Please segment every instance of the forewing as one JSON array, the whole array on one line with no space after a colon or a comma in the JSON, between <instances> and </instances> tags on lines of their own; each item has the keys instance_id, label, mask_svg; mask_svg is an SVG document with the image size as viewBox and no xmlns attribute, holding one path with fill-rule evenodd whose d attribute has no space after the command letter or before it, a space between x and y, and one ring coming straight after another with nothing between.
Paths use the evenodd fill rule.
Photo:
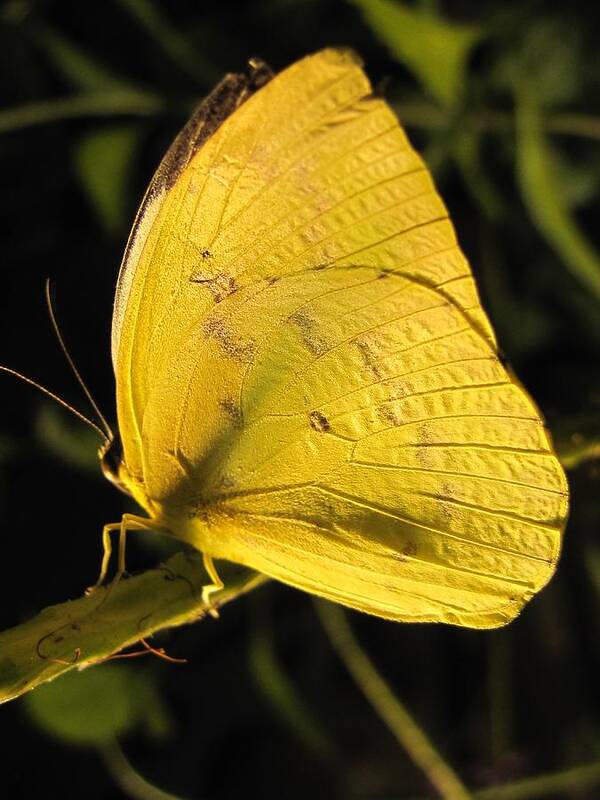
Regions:
<instances>
[{"instance_id":1,"label":"forewing","mask_svg":"<svg viewBox=\"0 0 600 800\"><path fill-rule=\"evenodd\" d=\"M348 51L326 50L295 63L252 95L244 81L217 90L208 104L209 113L199 113L167 157L149 191L133 231L121 273L115 306L113 344L119 422L128 470L157 499L168 493L182 476L177 459L171 459L179 399L185 391L196 361L205 358L197 331L214 307L242 289L314 268L365 265L402 273L443 289L491 342L493 333L479 305L470 270L458 246L445 209L419 156L414 152L390 107L373 93L357 57ZM197 452L207 453L224 433L220 418L195 408ZM147 417L159 412L163 424L157 463L148 456ZM175 362L180 366L172 384L165 386L162 378ZM251 338L252 320L248 319L242 338ZM208 138L202 135L206 118L210 121ZM211 381L222 379L216 372Z\"/></svg>"},{"instance_id":2,"label":"forewing","mask_svg":"<svg viewBox=\"0 0 600 800\"><path fill-rule=\"evenodd\" d=\"M491 327L480 305L471 274L429 174L385 102L374 95L354 55L329 49L294 64L240 105L185 162L144 211L126 261L115 340L118 409L127 466L175 532L216 556L242 562L298 587L392 619L450 621L475 627L506 623L553 572L566 512L566 484L535 406L499 363Z\"/></svg>"}]
</instances>

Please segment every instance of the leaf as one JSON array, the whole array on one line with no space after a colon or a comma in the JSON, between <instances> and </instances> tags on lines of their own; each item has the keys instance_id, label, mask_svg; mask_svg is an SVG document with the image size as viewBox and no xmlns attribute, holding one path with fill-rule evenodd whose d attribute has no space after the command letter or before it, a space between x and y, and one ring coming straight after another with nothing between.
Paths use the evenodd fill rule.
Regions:
<instances>
[{"instance_id":1,"label":"leaf","mask_svg":"<svg viewBox=\"0 0 600 800\"><path fill-rule=\"evenodd\" d=\"M600 300L600 258L578 226L570 211L563 187L559 179L559 170L554 152L543 134L540 108L535 93L525 81L521 81L516 90L516 118L517 176L524 202L534 223L553 249L560 255L565 264L580 283Z\"/></svg>"},{"instance_id":2,"label":"leaf","mask_svg":"<svg viewBox=\"0 0 600 800\"><path fill-rule=\"evenodd\" d=\"M277 655L273 640L273 636L268 626L264 623L254 627L249 649L250 670L257 685L274 709L295 735L313 755L322 758L332 758L335 753L335 746L311 710L286 672Z\"/></svg>"},{"instance_id":3,"label":"leaf","mask_svg":"<svg viewBox=\"0 0 600 800\"><path fill-rule=\"evenodd\" d=\"M201 588L208 580L200 552L178 553L157 568L100 588L78 599L47 608L29 621L0 633L0 703L8 701L67 672L91 665L124 648L137 643L141 637L147 638L159 630L196 621L207 614L207 605L202 600ZM211 595L211 601L220 607L266 581L266 577L236 565L224 563L218 567L226 587Z\"/></svg>"},{"instance_id":4,"label":"leaf","mask_svg":"<svg viewBox=\"0 0 600 800\"><path fill-rule=\"evenodd\" d=\"M130 116L153 116L163 111L165 104L160 97L147 92L123 90L112 91L92 92L79 94L69 97L29 103L0 110L0 134L20 130L33 126L61 121L66 119L97 116L106 117L118 115Z\"/></svg>"},{"instance_id":5,"label":"leaf","mask_svg":"<svg viewBox=\"0 0 600 800\"><path fill-rule=\"evenodd\" d=\"M155 4L148 0L119 0L120 5L129 12L171 59L175 63L185 72L194 79L201 83L214 80L218 77L213 66L203 58L201 51L194 48L183 34L176 29L163 14L160 8L160 4Z\"/></svg>"},{"instance_id":6,"label":"leaf","mask_svg":"<svg viewBox=\"0 0 600 800\"><path fill-rule=\"evenodd\" d=\"M139 128L129 125L122 125L95 130L85 136L80 142L75 155L76 170L81 183L102 225L109 234L116 234L126 222L126 191L139 138Z\"/></svg>"},{"instance_id":7,"label":"leaf","mask_svg":"<svg viewBox=\"0 0 600 800\"><path fill-rule=\"evenodd\" d=\"M82 50L61 33L55 30L51 26L38 24L36 28L36 39L53 65L73 87L85 91L95 92L104 90L137 91L133 83L118 76L98 61Z\"/></svg>"},{"instance_id":8,"label":"leaf","mask_svg":"<svg viewBox=\"0 0 600 800\"><path fill-rule=\"evenodd\" d=\"M451 107L458 103L463 93L466 80L467 60L472 49L482 36L481 29L474 25L460 24L449 22L428 11L411 7L395 0L349 0L359 8L365 20L379 39L397 59L410 69L426 90L443 105Z\"/></svg>"},{"instance_id":9,"label":"leaf","mask_svg":"<svg viewBox=\"0 0 600 800\"><path fill-rule=\"evenodd\" d=\"M98 436L96 432L84 427L78 422L74 424L57 408L48 404L43 404L40 408L35 420L35 431L38 438L48 450L70 465L99 475L98 464Z\"/></svg>"},{"instance_id":10,"label":"leaf","mask_svg":"<svg viewBox=\"0 0 600 800\"><path fill-rule=\"evenodd\" d=\"M481 157L481 130L464 123L456 132L452 144L452 154L467 187L483 212L491 219L499 218L502 208L502 204L499 194L495 188L493 183L487 176Z\"/></svg>"},{"instance_id":11,"label":"leaf","mask_svg":"<svg viewBox=\"0 0 600 800\"><path fill-rule=\"evenodd\" d=\"M56 682L41 687L37 692L26 695L27 710L37 725L53 737L81 745L102 745L134 727L139 717L140 708L136 706L136 673L125 665L107 664L99 668L69 673Z\"/></svg>"},{"instance_id":12,"label":"leaf","mask_svg":"<svg viewBox=\"0 0 600 800\"><path fill-rule=\"evenodd\" d=\"M493 73L494 84L499 88L511 89L522 80L527 81L541 106L548 108L566 104L576 99L582 86L580 57L581 47L579 32L569 20L543 18L530 21L512 47L506 48Z\"/></svg>"}]
</instances>

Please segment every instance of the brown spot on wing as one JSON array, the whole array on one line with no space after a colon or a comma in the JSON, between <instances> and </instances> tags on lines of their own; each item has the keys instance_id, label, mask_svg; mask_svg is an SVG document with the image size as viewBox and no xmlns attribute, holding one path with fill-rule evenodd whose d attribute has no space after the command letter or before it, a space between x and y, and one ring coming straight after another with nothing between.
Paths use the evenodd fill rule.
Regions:
<instances>
[{"instance_id":1,"label":"brown spot on wing","mask_svg":"<svg viewBox=\"0 0 600 800\"><path fill-rule=\"evenodd\" d=\"M241 411L239 405L233 400L229 398L223 398L219 403L220 408L225 412L232 422L235 427L240 427L242 420Z\"/></svg>"},{"instance_id":2,"label":"brown spot on wing","mask_svg":"<svg viewBox=\"0 0 600 800\"><path fill-rule=\"evenodd\" d=\"M401 425L401 420L391 404L388 402L378 406L377 413L381 421L385 424L391 426L396 427Z\"/></svg>"},{"instance_id":3,"label":"brown spot on wing","mask_svg":"<svg viewBox=\"0 0 600 800\"><path fill-rule=\"evenodd\" d=\"M227 326L222 319L213 317L206 320L203 326L203 332L209 338L216 340L225 354L231 358L242 363L252 363L254 359L256 347L254 341L250 338L245 340L235 335Z\"/></svg>"},{"instance_id":4,"label":"brown spot on wing","mask_svg":"<svg viewBox=\"0 0 600 800\"><path fill-rule=\"evenodd\" d=\"M219 273L214 276L207 276L201 272L197 272L192 275L190 279L191 282L205 285L210 291L213 296L215 303L219 303L227 297L235 293L239 288L235 279L233 276L225 273Z\"/></svg>"},{"instance_id":5,"label":"brown spot on wing","mask_svg":"<svg viewBox=\"0 0 600 800\"><path fill-rule=\"evenodd\" d=\"M312 355L319 356L324 354L328 350L329 346L324 336L318 330L318 326L316 320L305 310L299 309L288 318L299 330L303 343Z\"/></svg>"},{"instance_id":6,"label":"brown spot on wing","mask_svg":"<svg viewBox=\"0 0 600 800\"><path fill-rule=\"evenodd\" d=\"M328 420L324 414L317 410L314 410L309 413L309 421L310 425L315 431L322 432L327 432L331 430L331 426Z\"/></svg>"},{"instance_id":7,"label":"brown spot on wing","mask_svg":"<svg viewBox=\"0 0 600 800\"><path fill-rule=\"evenodd\" d=\"M371 344L364 338L359 338L354 341L360 353L365 366L375 379L382 380L383 374L377 362L377 357Z\"/></svg>"}]
</instances>

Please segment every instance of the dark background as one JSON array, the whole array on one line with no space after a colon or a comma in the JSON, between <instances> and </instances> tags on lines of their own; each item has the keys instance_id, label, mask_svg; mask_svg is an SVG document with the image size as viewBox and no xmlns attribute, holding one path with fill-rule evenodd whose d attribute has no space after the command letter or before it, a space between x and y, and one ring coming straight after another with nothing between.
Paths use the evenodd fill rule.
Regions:
<instances>
[{"instance_id":1,"label":"dark background","mask_svg":"<svg viewBox=\"0 0 600 800\"><path fill-rule=\"evenodd\" d=\"M108 347L112 299L119 262L137 205L158 161L194 105L224 73L241 69L249 56L260 55L277 70L325 45L348 45L360 52L375 83L385 80L386 93L433 170L470 261L504 352L541 408L570 472L572 511L557 576L510 627L490 633L427 625L400 625L349 613L357 637L388 681L469 787L481 787L600 761L599 605L600 579L600 471L590 456L600 435L600 264L598 260L600 77L596 35L587 2L423 2L403 5L416 19L436 20L436 33L450 47L458 25L473 25L478 32L454 91L427 78L432 35L427 35L415 61L402 46L405 28L389 21L373 26L372 13L385 5L327 0L261 0L253 3L129 0L97 2L14 0L0 3L0 203L2 223L0 360L49 387L83 411L87 407L51 332L43 295L46 276L53 280L56 312L73 355L99 404L112 419L114 387ZM159 644L190 662L180 667L152 659L96 668L119 677L106 703L137 705L115 729L125 756L150 782L185 798L230 798L245 792L264 797L383 798L435 797L434 791L351 681L328 641L309 596L272 584L226 607L218 622L211 620L163 635ZM97 577L102 524L119 519L127 503L101 476L96 460L97 437L31 388L0 375L1 627L26 620L44 606L78 596ZM95 735L93 714L65 733L63 712L25 698L0 709L3 797L117 798L153 796L148 789L123 788L129 769L106 736ZM580 788L578 778L546 797L597 797L600 788ZM132 536L132 558L157 558Z\"/></svg>"}]
</instances>

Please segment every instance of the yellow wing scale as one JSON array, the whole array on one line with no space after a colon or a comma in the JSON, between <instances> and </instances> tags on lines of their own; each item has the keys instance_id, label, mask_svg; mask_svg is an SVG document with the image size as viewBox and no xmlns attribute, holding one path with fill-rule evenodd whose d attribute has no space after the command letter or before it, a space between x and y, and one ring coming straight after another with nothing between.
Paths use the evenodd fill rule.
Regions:
<instances>
[{"instance_id":1,"label":"yellow wing scale","mask_svg":"<svg viewBox=\"0 0 600 800\"><path fill-rule=\"evenodd\" d=\"M448 622L482 628L506 623L551 576L558 556L567 503L565 480L535 406L498 361L493 333L478 299L472 276L431 178L384 101L374 96L355 56L329 49L296 63L250 97L215 131L175 178L146 204L120 278L121 312L115 334L118 414L129 486L151 515L174 534L213 556L246 564L298 587L390 619Z\"/></svg>"}]
</instances>

